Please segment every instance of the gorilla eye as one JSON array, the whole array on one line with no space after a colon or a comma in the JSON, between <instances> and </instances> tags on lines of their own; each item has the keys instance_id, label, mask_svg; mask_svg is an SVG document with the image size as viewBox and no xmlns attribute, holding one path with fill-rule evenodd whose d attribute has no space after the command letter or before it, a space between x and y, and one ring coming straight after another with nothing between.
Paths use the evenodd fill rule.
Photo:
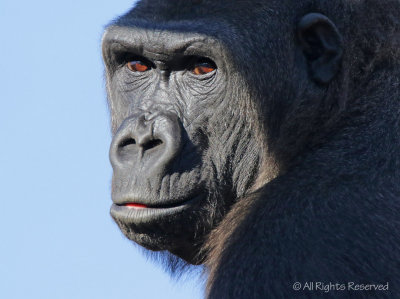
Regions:
<instances>
[{"instance_id":1,"label":"gorilla eye","mask_svg":"<svg viewBox=\"0 0 400 299\"><path fill-rule=\"evenodd\" d=\"M209 73L215 70L216 69L216 65L211 61L207 59L208 60L201 60L195 63L193 69L192 68L192 73L196 75L201 75Z\"/></svg>"},{"instance_id":2,"label":"gorilla eye","mask_svg":"<svg viewBox=\"0 0 400 299\"><path fill-rule=\"evenodd\" d=\"M144 72L150 69L150 67L145 63L139 60L133 60L135 61L131 61L126 64L129 70L133 72Z\"/></svg>"}]
</instances>

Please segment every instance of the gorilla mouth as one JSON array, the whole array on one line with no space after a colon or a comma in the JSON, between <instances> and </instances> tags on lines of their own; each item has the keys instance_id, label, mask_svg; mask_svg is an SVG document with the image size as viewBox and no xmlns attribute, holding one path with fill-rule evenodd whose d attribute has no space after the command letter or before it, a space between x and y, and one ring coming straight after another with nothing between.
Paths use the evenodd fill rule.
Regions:
<instances>
[{"instance_id":1,"label":"gorilla mouth","mask_svg":"<svg viewBox=\"0 0 400 299\"><path fill-rule=\"evenodd\" d=\"M149 223L151 221L158 220L165 217L173 216L185 210L189 209L207 196L204 194L199 194L196 196L192 197L189 199L178 203L162 205L163 204L149 205L133 202L128 202L120 204L113 203L110 210L111 216L126 224L134 224L136 225Z\"/></svg>"},{"instance_id":2,"label":"gorilla mouth","mask_svg":"<svg viewBox=\"0 0 400 299\"><path fill-rule=\"evenodd\" d=\"M148 208L148 206L143 204L135 203L126 203L128 204L124 204L121 206L125 206L129 208L135 208L137 209Z\"/></svg>"},{"instance_id":3,"label":"gorilla mouth","mask_svg":"<svg viewBox=\"0 0 400 299\"><path fill-rule=\"evenodd\" d=\"M164 209L173 208L184 204L188 201L184 201L177 204L176 203L172 204L158 204L148 205L140 203L132 202L125 203L121 204L116 204L119 206L126 207L130 209L152 209L150 208L157 209Z\"/></svg>"},{"instance_id":4,"label":"gorilla mouth","mask_svg":"<svg viewBox=\"0 0 400 299\"><path fill-rule=\"evenodd\" d=\"M195 194L197 195L192 195L188 197L189 199L180 200L179 202L167 203L152 203L150 204L135 202L127 200L125 202L121 203L115 203L116 205L121 207L125 207L129 209L166 209L173 208L185 205L195 199L199 197L200 194Z\"/></svg>"}]
</instances>

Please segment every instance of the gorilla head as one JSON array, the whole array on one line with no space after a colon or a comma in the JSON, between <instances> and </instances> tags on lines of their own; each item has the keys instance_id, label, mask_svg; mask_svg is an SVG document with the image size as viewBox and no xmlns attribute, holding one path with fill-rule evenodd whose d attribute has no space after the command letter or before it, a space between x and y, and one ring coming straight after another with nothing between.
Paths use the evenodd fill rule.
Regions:
<instances>
[{"instance_id":1,"label":"gorilla head","mask_svg":"<svg viewBox=\"0 0 400 299\"><path fill-rule=\"evenodd\" d=\"M295 277L302 267L300 260L290 265L297 271L290 272L284 263L290 260L284 248L290 248L295 237L303 236L302 246L319 247L302 231L311 227L314 241L327 232L347 237L345 230L352 221L354 211L369 210L365 201L360 201L359 197L372 198L370 194L385 194L379 189L366 191L380 172L381 186L389 184L392 194L398 194L398 160L393 153L399 150L399 106L392 96L398 93L398 76L394 74L399 61L400 4L396 1L356 0L317 1L307 0L236 1L180 0L168 1L142 0L130 11L116 20L107 28L103 40L103 54L106 67L109 105L111 111L113 139L110 152L113 174L111 215L128 238L152 251L168 251L192 264L202 263L212 250L215 266L227 261L231 252L240 267L246 264L239 256L239 243L246 244L248 263L257 263L249 258L268 252L262 261L269 270L281 271L272 261L278 261L275 252L284 257L281 270ZM338 254L358 242L344 237L336 242ZM326 222L317 214L318 207L341 224ZM379 217L389 217L384 207ZM296 256L298 245L290 254ZM207 239L211 247L204 248ZM315 273L320 272L315 262ZM294 232L301 233L290 239Z\"/></svg>"},{"instance_id":2,"label":"gorilla head","mask_svg":"<svg viewBox=\"0 0 400 299\"><path fill-rule=\"evenodd\" d=\"M113 202L111 214L128 238L151 250L167 250L192 263L200 263L199 249L205 237L237 199L249 191L260 169L264 141L260 132L260 108L263 102L273 98L276 91L268 90L267 85L282 85L278 72L272 73L267 69L279 69L276 52L266 56L248 42L249 37L232 25L233 16L240 13L233 9L227 14L221 10L226 4L216 11L209 4L189 5L177 9L171 0L152 7L155 1L142 1L135 9L112 24L106 31L103 42L104 56L107 68L107 79L114 137L111 147L110 157L114 170L112 194ZM279 35L275 34L257 47L263 48ZM255 14L256 8L248 8L248 14ZM213 16L209 15L208 11L215 11ZM265 67L259 68L261 62Z\"/></svg>"}]
</instances>

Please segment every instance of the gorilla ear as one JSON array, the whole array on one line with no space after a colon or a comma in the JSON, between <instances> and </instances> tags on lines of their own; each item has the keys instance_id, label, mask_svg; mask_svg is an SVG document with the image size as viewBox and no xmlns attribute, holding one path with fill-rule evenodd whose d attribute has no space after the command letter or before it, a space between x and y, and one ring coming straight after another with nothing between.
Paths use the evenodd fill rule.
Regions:
<instances>
[{"instance_id":1,"label":"gorilla ear","mask_svg":"<svg viewBox=\"0 0 400 299\"><path fill-rule=\"evenodd\" d=\"M308 62L309 73L314 81L320 84L327 84L332 80L339 70L342 56L342 37L334 23L327 16L317 13L311 13L304 16L300 21L298 25L297 32L301 47Z\"/></svg>"}]
</instances>

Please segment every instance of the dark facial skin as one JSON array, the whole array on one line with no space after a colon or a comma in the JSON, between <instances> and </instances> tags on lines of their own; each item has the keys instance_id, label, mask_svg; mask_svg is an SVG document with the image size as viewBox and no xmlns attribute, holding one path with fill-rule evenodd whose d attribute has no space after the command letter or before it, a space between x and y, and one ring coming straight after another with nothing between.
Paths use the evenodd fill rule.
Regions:
<instances>
[{"instance_id":1,"label":"dark facial skin","mask_svg":"<svg viewBox=\"0 0 400 299\"><path fill-rule=\"evenodd\" d=\"M230 145L231 155L235 155L235 148L241 146L240 154L250 146L254 147L246 155L251 154L246 175L240 179L240 185L250 186L257 170L258 150L251 142L241 145L241 136L253 134L244 128L245 113L229 112L237 96L231 91L237 78L236 71L228 66L226 46L214 37L201 33L184 33L186 27L183 23L172 31L168 25L158 30L149 30L138 27L111 26L106 32L103 42L104 55L108 71L109 98L114 136L110 151L110 159L114 169L112 195L113 203L111 214L128 238L151 250L168 250L191 263L198 263L202 258L197 256L206 235L243 190L235 190L239 187L232 183L231 159L235 157L213 157ZM228 116L219 117L215 114L223 108ZM195 26L207 28L205 22L197 22ZM226 118L238 119L236 123L228 124ZM218 136L226 130L234 133L224 136Z\"/></svg>"},{"instance_id":2,"label":"dark facial skin","mask_svg":"<svg viewBox=\"0 0 400 299\"><path fill-rule=\"evenodd\" d=\"M167 261L176 256L192 264L204 264L208 272L207 297L215 299L290 298L352 297L395 298L400 292L400 233L398 228L400 203L400 70L400 3L396 0L356 0L304 1L287 0L251 1L172 0L168 1L141 0L136 7L112 23L107 29L103 39L103 55L106 67L108 99L111 113L113 138L110 151L113 174L111 215L128 238L153 251L170 252ZM330 283L389 283L391 291L355 293L348 289L342 293L294 291L293 284L312 281Z\"/></svg>"}]
</instances>

